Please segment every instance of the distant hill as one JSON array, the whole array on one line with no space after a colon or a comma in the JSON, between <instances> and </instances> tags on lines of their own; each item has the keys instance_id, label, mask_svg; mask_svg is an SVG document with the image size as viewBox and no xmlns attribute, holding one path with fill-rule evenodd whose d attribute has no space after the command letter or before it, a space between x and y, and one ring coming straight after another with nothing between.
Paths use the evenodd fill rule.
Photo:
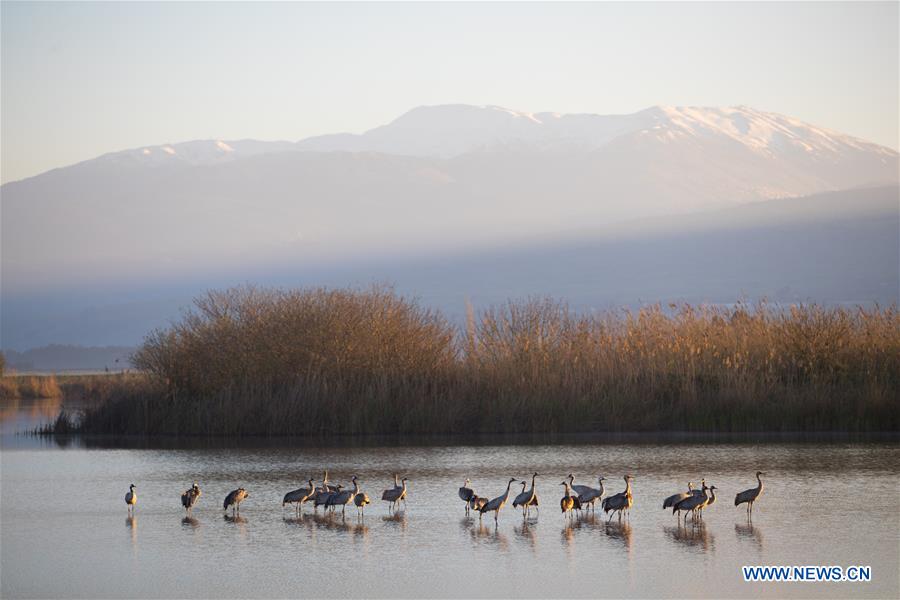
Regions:
<instances>
[{"instance_id":1,"label":"distant hill","mask_svg":"<svg viewBox=\"0 0 900 600\"><path fill-rule=\"evenodd\" d=\"M617 222L727 208L750 202L898 182L898 152L785 116L746 108L656 107L628 115L527 113L489 106L448 105L416 108L385 125L359 135L343 134L290 142L200 140L117 152L2 186L2 260L4 292L118 279L184 276L204 269L266 263L314 265L379 255L405 255L535 239L578 226L597 227Z\"/></svg>"},{"instance_id":2,"label":"distant hill","mask_svg":"<svg viewBox=\"0 0 900 600\"><path fill-rule=\"evenodd\" d=\"M576 228L554 237L390 259L376 258L320 266L284 265L233 266L226 271L145 283L141 288L123 284L37 302L29 296L3 305L3 342L11 347L58 342L90 344L137 344L150 329L167 325L203 290L247 283L292 287L306 285L346 286L385 282L462 322L467 298L478 309L513 298L534 295L552 295L583 311L637 306L655 302L728 303L765 298L778 303L811 302L834 304L891 305L900 302L900 187L890 186L819 194L807 197L765 201L716 211L632 221L605 226Z\"/></svg>"},{"instance_id":3,"label":"distant hill","mask_svg":"<svg viewBox=\"0 0 900 600\"><path fill-rule=\"evenodd\" d=\"M21 371L75 371L80 370L99 371L107 369L112 370L121 370L133 367L129 359L135 348L122 346L90 347L54 344L19 352L12 350L3 350L7 363L7 369Z\"/></svg>"}]
</instances>

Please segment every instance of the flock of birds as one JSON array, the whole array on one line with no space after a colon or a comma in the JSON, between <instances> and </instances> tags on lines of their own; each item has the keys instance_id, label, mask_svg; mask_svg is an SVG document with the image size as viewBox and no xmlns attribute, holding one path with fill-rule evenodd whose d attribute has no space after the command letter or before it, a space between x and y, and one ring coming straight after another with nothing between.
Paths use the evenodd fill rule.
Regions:
<instances>
[{"instance_id":1,"label":"flock of birds","mask_svg":"<svg viewBox=\"0 0 900 600\"><path fill-rule=\"evenodd\" d=\"M599 488L574 484L574 475L570 474L560 485L566 489L560 501L561 512L569 519L578 510L595 510L595 504L599 499L601 508L608 516L608 523L616 513L621 521L623 514L627 517L634 501L631 487L632 475L624 475L625 490L621 492L604 498L605 491L604 486L605 477L598 477ZM704 478L701 489L694 489L692 482L688 482L688 491L666 497L663 502L663 509L671 508L680 523L682 512L686 523L687 513L691 515L692 523L702 520L702 511L716 502L716 486L707 486ZM475 509L481 515L492 511L497 522L499 510L508 502L511 486L518 480L511 478L503 494L491 500L478 496L470 486L470 480L466 479L458 491L459 498L466 503L466 514ZM531 488L526 490L528 482L521 479L522 490L513 501L513 507L522 509L525 519L533 507L536 511L540 504L535 487L535 481L539 474L533 473L531 480ZM752 518L753 503L761 496L764 486L759 476L766 474L758 471L756 475L758 486L736 494L735 507L746 503L748 519Z\"/></svg>"},{"instance_id":2,"label":"flock of birds","mask_svg":"<svg viewBox=\"0 0 900 600\"><path fill-rule=\"evenodd\" d=\"M570 474L559 484L566 489L560 501L560 510L566 518L571 518L576 511L595 510L595 504L599 499L601 508L608 515L608 523L617 513L620 521L624 513L626 519L633 504L632 475L624 475L625 491L605 497L604 477L598 477L599 488L574 484L574 475ZM368 495L360 489L360 482L357 476L351 477L352 489L344 489L344 486L330 484L326 470L320 486L316 486L312 477L308 481L308 487L290 491L283 497L282 506L294 505L299 516L305 503L312 503L315 512L321 506L333 512L339 507L343 516L348 505L353 504L357 509L358 516L363 516L365 508L371 501ZM468 477L458 491L458 496L465 504L465 512L477 511L480 519L486 513L492 512L497 523L500 511L508 502L512 485L519 482L523 489L513 500L512 507L521 509L525 519L532 510L539 511L540 504L535 485L538 473L531 476L531 488L527 489L528 481L510 478L504 493L492 499L476 494ZM693 482L688 482L688 490L665 498L662 505L663 509L671 508L681 524L683 512L685 524L689 513L693 522L702 521L702 511L716 502L716 486L707 486L705 478L700 489L694 489ZM406 506L408 478L394 474L394 486L384 490L380 499L389 503L389 510L398 509L401 502ZM735 507L746 503L748 519L752 519L753 504L761 496L764 487L760 477L766 474L759 471L755 474L759 485L737 494L734 501ZM224 510L231 508L232 514L239 513L241 503L251 495L241 487L228 493L223 503ZM189 513L202 495L199 484L195 483L181 494L181 501L184 509ZM130 514L137 502L136 486L131 484L125 499Z\"/></svg>"}]
</instances>

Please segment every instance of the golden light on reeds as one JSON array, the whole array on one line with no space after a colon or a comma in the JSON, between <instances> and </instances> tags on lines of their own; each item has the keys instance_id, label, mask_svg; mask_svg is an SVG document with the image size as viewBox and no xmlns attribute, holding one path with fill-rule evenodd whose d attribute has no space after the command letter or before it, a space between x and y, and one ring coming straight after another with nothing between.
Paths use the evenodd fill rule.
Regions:
<instances>
[{"instance_id":1,"label":"golden light on reeds","mask_svg":"<svg viewBox=\"0 0 900 600\"><path fill-rule=\"evenodd\" d=\"M774 307L763 304L725 308L686 306L580 315L553 299L532 299L490 308L477 314L469 308L465 325L457 329L444 317L382 287L360 290L275 290L246 287L210 293L196 301L196 309L170 328L150 334L134 360L158 388L151 394L136 390L86 415L84 428L95 431L224 435L437 432L499 432L630 430L724 430L897 429L900 391L900 320L896 308L853 309L812 306Z\"/></svg>"}]
</instances>

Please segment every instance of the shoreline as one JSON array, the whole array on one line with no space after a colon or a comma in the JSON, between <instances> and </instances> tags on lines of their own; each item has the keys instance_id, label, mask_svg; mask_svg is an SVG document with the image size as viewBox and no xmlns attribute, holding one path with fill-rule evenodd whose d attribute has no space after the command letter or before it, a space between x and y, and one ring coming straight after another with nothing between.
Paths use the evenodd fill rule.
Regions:
<instances>
[{"instance_id":1,"label":"shoreline","mask_svg":"<svg viewBox=\"0 0 900 600\"><path fill-rule=\"evenodd\" d=\"M75 433L60 434L49 432L25 431L14 433L15 438L40 440L50 443L78 444L88 448L127 448L166 449L237 447L241 448L336 447L427 447L468 446L473 447L539 445L562 446L630 445L643 446L661 445L676 446L734 444L740 445L769 444L900 444L900 431L803 431L707 432L670 431L646 432L500 433L467 434L463 433L423 434L375 434L315 436L277 435L267 436L137 435Z\"/></svg>"}]
</instances>

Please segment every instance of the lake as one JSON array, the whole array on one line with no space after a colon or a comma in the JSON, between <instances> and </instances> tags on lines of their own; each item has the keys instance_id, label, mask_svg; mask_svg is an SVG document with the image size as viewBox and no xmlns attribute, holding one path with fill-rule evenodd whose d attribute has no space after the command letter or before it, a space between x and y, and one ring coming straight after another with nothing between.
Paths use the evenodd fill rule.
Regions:
<instances>
[{"instance_id":1,"label":"lake","mask_svg":"<svg viewBox=\"0 0 900 600\"><path fill-rule=\"evenodd\" d=\"M57 415L60 401L4 402L0 409L0 596L5 597L421 597L898 597L900 593L900 444L895 436L805 438L797 440L782 436L699 437L587 436L493 442L489 439L373 440L331 440L322 444L284 440L215 441L42 439L15 434ZM348 506L346 517L315 514L307 504L301 517L280 505L283 495L328 468L330 481L348 484L354 473L373 500L362 519ZM633 474L634 507L628 520L608 524L599 511L567 522L559 512L563 478L571 472L580 484L594 484L601 473L607 478L607 494L624 490L623 474ZM527 521L512 506L502 509L496 528L492 517L466 517L456 491L468 476L478 494L493 497L502 493L509 478L526 479L537 470L541 513ZM872 581L864 583L746 583L741 565L871 565ZM703 526L678 526L672 512L661 510L662 499L703 478L718 488L718 502L704 511ZM379 498L395 471L410 479L408 507L393 515ZM733 507L734 493L756 486L755 471L765 471L765 489L749 524L743 507ZM223 496L240 485L250 492L236 520L222 510ZM204 493L190 518L180 506L180 494L196 480ZM130 483L137 485L138 505L130 518L123 499Z\"/></svg>"}]
</instances>

